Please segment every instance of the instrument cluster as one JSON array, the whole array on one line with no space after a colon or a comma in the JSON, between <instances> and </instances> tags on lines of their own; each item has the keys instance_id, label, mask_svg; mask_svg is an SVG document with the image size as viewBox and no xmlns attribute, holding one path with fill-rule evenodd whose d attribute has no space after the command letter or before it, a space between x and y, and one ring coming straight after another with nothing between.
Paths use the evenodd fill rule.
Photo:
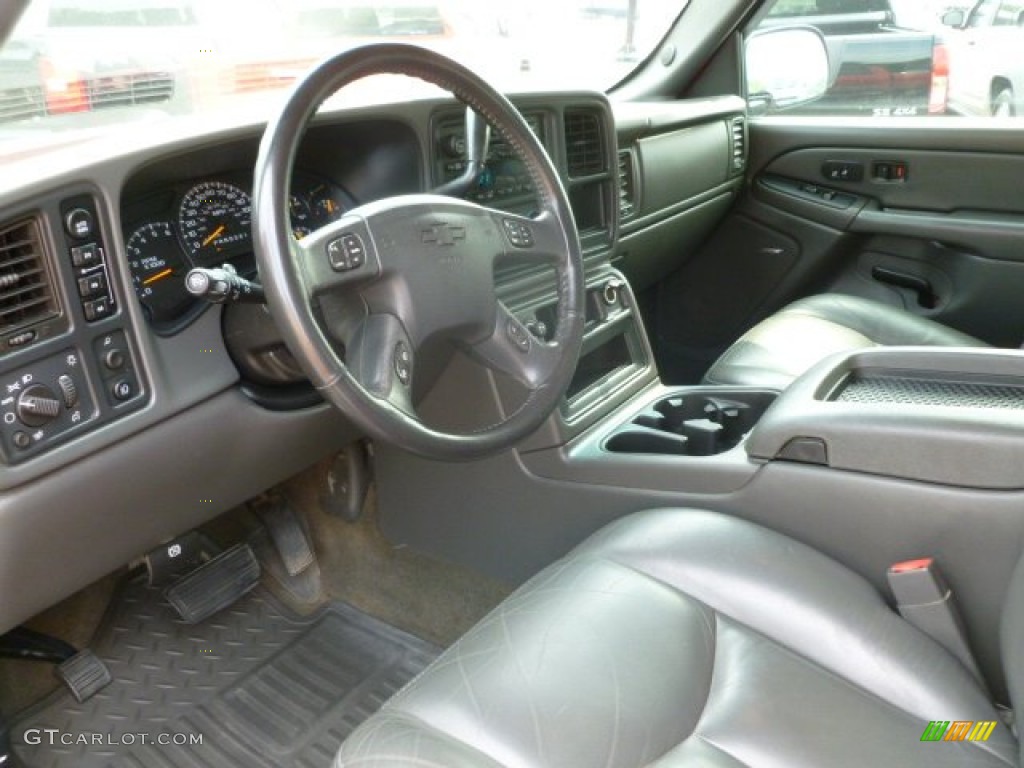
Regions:
<instances>
[{"instance_id":1,"label":"instrument cluster","mask_svg":"<svg viewBox=\"0 0 1024 768\"><path fill-rule=\"evenodd\" d=\"M135 291L153 328L159 333L170 334L179 331L205 308L185 290L185 275L194 267L214 267L230 262L242 275L253 276L256 270L251 236L252 204L247 182L227 176L186 183L156 192L135 209L125 228L126 251ZM309 174L297 173L293 179L289 210L293 234L298 240L336 219L356 204L347 192L336 184Z\"/></svg>"}]
</instances>

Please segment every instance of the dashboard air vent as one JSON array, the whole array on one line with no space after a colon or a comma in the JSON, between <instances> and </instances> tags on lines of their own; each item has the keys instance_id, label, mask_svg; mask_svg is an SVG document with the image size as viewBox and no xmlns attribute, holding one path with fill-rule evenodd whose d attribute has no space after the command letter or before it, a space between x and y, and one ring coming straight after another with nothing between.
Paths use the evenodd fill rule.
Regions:
<instances>
[{"instance_id":1,"label":"dashboard air vent","mask_svg":"<svg viewBox=\"0 0 1024 768\"><path fill-rule=\"evenodd\" d=\"M620 216L622 220L634 215L636 202L635 189L635 182L632 153L628 151L620 151L618 158L618 193Z\"/></svg>"},{"instance_id":2,"label":"dashboard air vent","mask_svg":"<svg viewBox=\"0 0 1024 768\"><path fill-rule=\"evenodd\" d=\"M731 120L729 124L730 128L732 148L731 168L733 172L740 172L744 170L746 164L747 148L747 139L745 118L741 117L736 117Z\"/></svg>"},{"instance_id":3,"label":"dashboard air vent","mask_svg":"<svg viewBox=\"0 0 1024 768\"><path fill-rule=\"evenodd\" d=\"M579 110L570 110L565 112L565 132L568 172L572 178L597 174L607 170L599 114L593 111Z\"/></svg>"},{"instance_id":4,"label":"dashboard air vent","mask_svg":"<svg viewBox=\"0 0 1024 768\"><path fill-rule=\"evenodd\" d=\"M0 228L0 334L5 332L45 320L56 315L58 310L43 253L43 245L38 224L33 218Z\"/></svg>"}]
</instances>

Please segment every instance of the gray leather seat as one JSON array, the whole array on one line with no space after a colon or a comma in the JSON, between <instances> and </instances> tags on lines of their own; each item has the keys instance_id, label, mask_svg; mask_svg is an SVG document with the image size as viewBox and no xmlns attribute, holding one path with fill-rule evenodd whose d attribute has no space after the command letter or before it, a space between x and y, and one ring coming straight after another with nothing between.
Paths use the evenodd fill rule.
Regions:
<instances>
[{"instance_id":1,"label":"gray leather seat","mask_svg":"<svg viewBox=\"0 0 1024 768\"><path fill-rule=\"evenodd\" d=\"M1000 720L984 691L955 658L892 611L864 579L818 552L765 528L717 513L678 509L649 511L630 516L601 531L516 592L350 736L337 755L336 766L360 767L631 766L816 766L1016 766L1017 740L1001 722L987 743L920 742L929 720ZM1019 608L1005 618L1006 659L1014 695L1024 676L1024 574L1019 571L1010 597Z\"/></svg>"},{"instance_id":2,"label":"gray leather seat","mask_svg":"<svg viewBox=\"0 0 1024 768\"><path fill-rule=\"evenodd\" d=\"M794 302L755 326L734 343L713 365L705 375L704 383L762 387L782 389L817 362L834 353L876 346L988 346L984 342L928 319L917 316L907 311L870 300L839 294L821 294Z\"/></svg>"}]
</instances>

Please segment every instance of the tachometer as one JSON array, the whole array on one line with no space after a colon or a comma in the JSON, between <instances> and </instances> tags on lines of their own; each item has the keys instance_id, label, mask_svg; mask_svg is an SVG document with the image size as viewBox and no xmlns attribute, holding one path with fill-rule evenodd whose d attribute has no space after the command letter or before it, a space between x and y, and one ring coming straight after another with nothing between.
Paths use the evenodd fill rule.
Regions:
<instances>
[{"instance_id":1,"label":"tachometer","mask_svg":"<svg viewBox=\"0 0 1024 768\"><path fill-rule=\"evenodd\" d=\"M235 185L217 181L205 181L191 188L182 199L179 212L179 224L187 251L195 265L206 266L220 263L227 257L251 250L251 199L247 193Z\"/></svg>"},{"instance_id":2,"label":"tachometer","mask_svg":"<svg viewBox=\"0 0 1024 768\"><path fill-rule=\"evenodd\" d=\"M136 229L127 240L126 249L135 290L140 301L148 312L152 321L158 324L175 319L192 304L193 300L184 288L184 277L187 270L181 249L171 223L164 221L146 223Z\"/></svg>"}]
</instances>

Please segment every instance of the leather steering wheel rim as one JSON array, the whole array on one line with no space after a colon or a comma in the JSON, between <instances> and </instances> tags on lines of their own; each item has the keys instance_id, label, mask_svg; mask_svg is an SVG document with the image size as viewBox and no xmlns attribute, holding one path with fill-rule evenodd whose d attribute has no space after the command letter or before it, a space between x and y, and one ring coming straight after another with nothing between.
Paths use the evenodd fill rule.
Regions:
<instances>
[{"instance_id":1,"label":"leather steering wheel rim","mask_svg":"<svg viewBox=\"0 0 1024 768\"><path fill-rule=\"evenodd\" d=\"M550 158L519 112L505 97L465 67L436 52L406 44L378 44L345 51L323 61L294 87L278 115L267 125L255 168L252 227L257 263L269 306L286 344L316 388L368 436L430 459L467 460L507 450L537 429L556 408L572 378L582 345L584 318L584 269L582 251L568 198ZM362 206L298 242L291 232L288 206L292 172L299 143L310 120L323 101L343 86L374 74L399 74L417 78L446 89L485 118L522 160L533 183L540 211L529 219L455 199L426 195L398 197ZM409 381L423 324L433 333L452 332L452 341L495 370L511 374L525 383L528 394L522 406L496 423L466 434L443 432L426 425L414 414ZM528 256L555 268L558 302L556 330L550 343L534 338L494 296L493 261L512 254ZM344 338L346 360L342 360L313 308L318 292L349 291L352 306L363 303L357 329ZM357 269L337 255L353 244L364 251ZM434 290L443 276L454 286L452 297ZM391 292L378 288L385 278L400 286ZM404 270L418 283L402 284ZM489 278L490 294L483 289L485 272ZM393 296L375 308L380 295ZM410 358L408 371L399 361Z\"/></svg>"}]
</instances>

